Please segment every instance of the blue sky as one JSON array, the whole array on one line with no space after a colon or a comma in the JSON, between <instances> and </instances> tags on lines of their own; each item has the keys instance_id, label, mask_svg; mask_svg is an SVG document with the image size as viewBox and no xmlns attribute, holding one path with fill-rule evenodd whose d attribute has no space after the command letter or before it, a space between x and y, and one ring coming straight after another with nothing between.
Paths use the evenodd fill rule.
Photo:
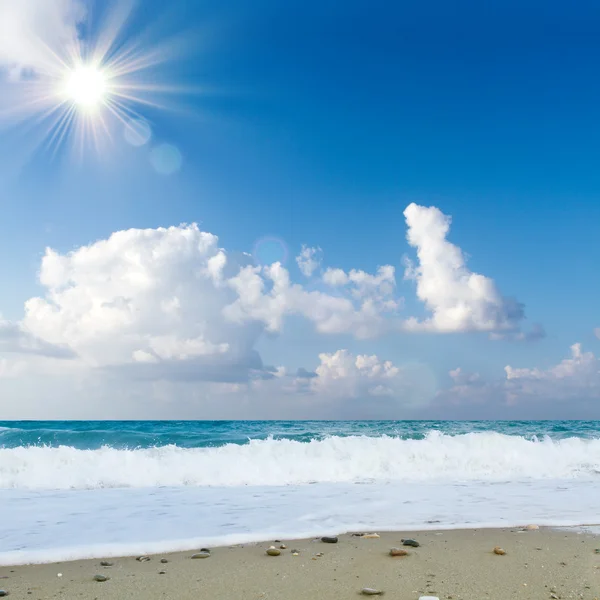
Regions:
<instances>
[{"instance_id":1,"label":"blue sky","mask_svg":"<svg viewBox=\"0 0 600 600\"><path fill-rule=\"evenodd\" d=\"M153 69L152 75L188 90L166 96L167 110L140 105L138 111L152 126L152 138L146 146L132 147L122 140L122 129L101 157L88 148L79 162L66 152L26 154L25 126L3 119L6 131L0 140L2 219L0 223L0 312L7 323L22 323L24 301L47 292L36 281L46 246L62 254L127 229L166 227L193 222L219 237L219 245L231 253L252 252L258 240L275 236L289 249L286 266L293 280L304 281L295 260L303 245L321 248L324 266L373 272L387 263L396 268L397 295L403 297L405 315L427 316L412 281L403 281L403 256L415 259L415 249L407 245L404 211L408 205L434 206L453 219L447 239L468 255L467 269L490 278L503 296L515 297L526 306L523 332L540 322L547 336L534 342L489 339L489 330L430 334L391 330L367 340L346 333L316 334L301 317L291 316L276 336L262 332L253 345L265 365L316 369L319 353L374 354L399 366L414 363L427 365L439 388L449 385L448 371L458 367L490 381L482 396L496 397L504 366L548 370L569 355L569 346L580 341L585 351L597 353L599 224L598 115L600 84L596 75L600 45L593 29L600 7L591 2L579 2L576 11L562 3L428 3L302 2L174 2L161 20L162 2L142 0L127 26L124 38L134 38L149 24L148 47L182 31L186 34L175 58ZM177 146L183 158L182 168L169 176L157 173L149 160L152 149L164 142ZM85 16L77 26L84 40L98 35L100 6L87 2ZM0 63L10 68L19 58L0 46ZM489 400L491 417L504 414L495 401ZM71 340L46 339L75 348ZM56 11L64 10L66 0L56 0ZM580 398L579 382L569 393ZM12 347L6 360L18 360Z\"/></svg>"}]
</instances>

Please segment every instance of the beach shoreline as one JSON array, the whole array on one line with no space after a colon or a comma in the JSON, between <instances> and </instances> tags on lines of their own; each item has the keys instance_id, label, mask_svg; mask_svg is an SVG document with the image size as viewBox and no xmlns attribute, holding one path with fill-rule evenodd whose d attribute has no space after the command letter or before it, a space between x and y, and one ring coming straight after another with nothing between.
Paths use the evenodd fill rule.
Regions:
<instances>
[{"instance_id":1,"label":"beach shoreline","mask_svg":"<svg viewBox=\"0 0 600 600\"><path fill-rule=\"evenodd\" d=\"M199 550L151 555L148 560L140 561L134 556L105 558L112 566L101 566L102 559L88 559L65 562L8 566L0 567L0 587L13 597L102 599L106 600L160 598L184 600L200 598L258 600L272 598L287 600L314 598L326 600L360 596L363 587L385 592L387 598L409 599L425 596L471 600L543 599L548 598L591 600L600 598L600 552L600 538L583 530L541 527L533 530L514 528L378 532L378 537L361 537L349 533L338 536L338 543L326 543L318 539L282 540L210 548L210 557L191 559ZM408 556L391 557L389 551L393 546L408 551ZM402 538L416 539L420 547L403 547ZM271 546L280 549L280 556L268 556L265 550ZM494 554L494 547L501 547L507 554Z\"/></svg>"}]
</instances>

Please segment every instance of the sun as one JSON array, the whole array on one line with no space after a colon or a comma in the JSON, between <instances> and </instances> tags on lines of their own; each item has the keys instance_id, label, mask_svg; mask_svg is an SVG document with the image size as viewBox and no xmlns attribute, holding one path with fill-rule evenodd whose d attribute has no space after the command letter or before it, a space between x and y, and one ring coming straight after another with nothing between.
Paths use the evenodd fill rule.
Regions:
<instances>
[{"instance_id":1,"label":"sun","mask_svg":"<svg viewBox=\"0 0 600 600\"><path fill-rule=\"evenodd\" d=\"M108 92L108 86L106 73L101 69L94 66L86 66L82 65L70 70L65 81L65 94L69 101L73 103L79 109L90 112L95 111L103 105L106 99Z\"/></svg>"},{"instance_id":2,"label":"sun","mask_svg":"<svg viewBox=\"0 0 600 600\"><path fill-rule=\"evenodd\" d=\"M150 112L175 109L174 97L202 92L199 87L169 82L177 70L166 70L166 64L179 59L185 60L189 48L196 44L196 38L184 31L155 40L144 31L132 36L133 12L138 3L134 0L119 0L119 2L99 2L96 23L78 22L72 36L67 36L58 44L51 44L40 38L32 44L31 61L16 65L9 78L0 68L0 137L4 129L19 130L31 141L27 144L28 154L40 150L56 155L64 145L80 159L91 149L98 156L112 157L116 142L122 138L123 128L127 133L125 140L133 139L137 145L142 145L151 138L147 131Z\"/></svg>"}]
</instances>

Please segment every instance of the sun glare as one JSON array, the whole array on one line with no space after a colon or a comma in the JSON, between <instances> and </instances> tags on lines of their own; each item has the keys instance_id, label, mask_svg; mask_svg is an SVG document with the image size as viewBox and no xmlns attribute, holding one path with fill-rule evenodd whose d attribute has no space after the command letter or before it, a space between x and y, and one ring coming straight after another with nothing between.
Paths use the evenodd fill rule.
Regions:
<instances>
[{"instance_id":1,"label":"sun glare","mask_svg":"<svg viewBox=\"0 0 600 600\"><path fill-rule=\"evenodd\" d=\"M105 73L101 70L93 66L81 66L72 70L67 76L65 90L67 97L80 109L88 111L93 111L100 107L104 102L107 92L107 79Z\"/></svg>"},{"instance_id":2,"label":"sun glare","mask_svg":"<svg viewBox=\"0 0 600 600\"><path fill-rule=\"evenodd\" d=\"M36 62L32 65L21 66L11 74L10 82L0 71L0 130L5 127L14 129L27 121L31 126L18 128L33 142L27 145L31 152L40 147L55 153L67 142L80 158L90 148L109 156L109 146L125 128L127 138L136 140L134 145L142 145L151 137L139 123L146 123L144 112L175 107L170 98L185 93L197 93L196 89L170 83L171 75L163 66L186 52L188 37L182 33L166 39L148 37L147 33L129 37L124 33L129 26L134 3L123 0L100 14L99 19L94 26L95 34L87 37L77 37L61 45L51 46L40 40L36 40Z\"/></svg>"}]
</instances>

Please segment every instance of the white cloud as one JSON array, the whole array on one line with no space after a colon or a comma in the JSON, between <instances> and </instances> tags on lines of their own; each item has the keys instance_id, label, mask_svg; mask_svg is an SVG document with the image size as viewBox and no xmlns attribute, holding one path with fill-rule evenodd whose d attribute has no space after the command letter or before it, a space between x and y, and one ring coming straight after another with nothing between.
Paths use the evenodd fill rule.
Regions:
<instances>
[{"instance_id":1,"label":"white cloud","mask_svg":"<svg viewBox=\"0 0 600 600\"><path fill-rule=\"evenodd\" d=\"M347 284L349 280L348 276L345 271L339 268L328 268L323 275L323 280L326 284L334 287L339 286L343 286Z\"/></svg>"},{"instance_id":2,"label":"white cloud","mask_svg":"<svg viewBox=\"0 0 600 600\"><path fill-rule=\"evenodd\" d=\"M491 280L467 270L460 250L445 240L450 221L436 209L411 206L407 209L410 242L416 247L420 265L406 271L417 280L417 293L432 312L431 318L421 322L401 316L402 300L396 294L395 267L383 264L374 274L361 270L324 269L322 277L311 279L310 289L291 280L289 272L280 263L255 267L251 255L229 253L220 247L217 237L192 225L154 229L118 231L106 238L66 253L47 248L39 269L40 296L26 301L24 317L19 323L0 322L0 397L23 397L25 405L39 408L41 402L35 391L42 391L50 407L61 406L66 411L59 415L69 419L67 398L85 398L91 411L95 400L121 417L133 416L134 406L147 408L153 397L161 400L150 416L253 416L273 416L372 417L400 416L408 406L425 406L438 389L434 373L422 364L400 365L345 350L321 354L316 371L299 370L292 375L283 368L265 367L255 347L264 332L282 334L287 317L296 316L309 322L319 334L347 334L361 340L392 331L426 330L435 332L484 330L499 335L523 335L517 327L521 312L509 313L511 304L500 296ZM453 371L454 389L477 390L479 397L507 389L459 370ZM536 378L513 369L506 386ZM310 276L318 268L301 262ZM301 259L316 260L312 248ZM85 406L78 406L78 416L85 416ZM11 404L17 413L23 407Z\"/></svg>"},{"instance_id":3,"label":"white cloud","mask_svg":"<svg viewBox=\"0 0 600 600\"><path fill-rule=\"evenodd\" d=\"M319 364L312 373L301 368L294 374L279 368L272 379L250 382L251 394L261 398L278 398L276 405L270 406L270 410L281 418L292 415L299 418L339 418L341 414L346 418L398 418L414 414L414 410L425 407L434 397L437 383L435 375L425 365L417 364L398 366L387 360L382 360L376 355L356 355L344 348L331 353L319 353Z\"/></svg>"},{"instance_id":4,"label":"white cloud","mask_svg":"<svg viewBox=\"0 0 600 600\"><path fill-rule=\"evenodd\" d=\"M439 405L475 405L486 406L490 414L498 415L506 409L526 411L533 407L545 406L545 413L540 416L547 418L564 418L580 416L574 411L586 411L586 415L597 414L600 397L600 359L591 352L583 352L581 344L572 344L570 357L564 359L555 365L545 368L516 368L509 365L504 368L504 379L486 381L478 373L469 373L457 368L449 373L453 383L452 387L439 391L438 396ZM536 412L529 412L528 417Z\"/></svg>"},{"instance_id":5,"label":"white cloud","mask_svg":"<svg viewBox=\"0 0 600 600\"><path fill-rule=\"evenodd\" d=\"M217 236L199 230L195 224L176 227L119 231L109 237L65 254L47 248L38 276L45 294L25 302L25 315L21 323L5 327L5 341L10 331L19 336L20 349L35 347L38 354L72 353L77 355L81 363L91 368L129 368L139 377L213 379L218 382L244 380L263 366L254 346L263 331L281 332L286 315L297 315L311 321L319 333L348 333L360 338L376 336L388 328L386 314L397 305L392 300L394 269L382 268L375 276L357 270L352 272L352 286L342 294L331 295L320 291L308 291L303 286L291 282L288 271L278 263L265 267L254 267L246 255L230 256L219 246Z\"/></svg>"},{"instance_id":6,"label":"white cloud","mask_svg":"<svg viewBox=\"0 0 600 600\"><path fill-rule=\"evenodd\" d=\"M33 298L26 302L23 326L34 335L48 343L68 345L90 366L105 366L139 362L180 361L205 358L213 355L242 356L251 349L259 332L248 328L242 330L227 323L221 314L222 308L235 297L225 284L223 274L227 264L226 254L219 248L217 238L192 225L162 229L132 230L117 232L108 238L63 255L48 248L42 262L39 279L46 292L44 297Z\"/></svg>"},{"instance_id":7,"label":"white cloud","mask_svg":"<svg viewBox=\"0 0 600 600\"><path fill-rule=\"evenodd\" d=\"M599 339L600 339L600 328L595 328L594 331L595 336Z\"/></svg>"},{"instance_id":8,"label":"white cloud","mask_svg":"<svg viewBox=\"0 0 600 600\"><path fill-rule=\"evenodd\" d=\"M600 360L591 352L583 352L581 344L577 343L571 346L571 356L564 359L559 363L547 369L531 368L514 368L510 366L505 367L506 380L505 387L509 401L516 403L527 397L535 397L539 399L573 400L600 399Z\"/></svg>"},{"instance_id":9,"label":"white cloud","mask_svg":"<svg viewBox=\"0 0 600 600\"><path fill-rule=\"evenodd\" d=\"M524 317L523 307L513 299L503 297L491 278L469 271L462 250L446 239L450 228L451 218L445 215L436 207L424 207L411 203L404 212L408 228L407 235L408 244L417 249L418 264L414 265L408 260L405 272L405 279L415 280L417 296L425 305L431 316L423 321L413 317L406 321L406 329L415 331L450 332L482 331L500 333L518 332L521 322Z\"/></svg>"},{"instance_id":10,"label":"white cloud","mask_svg":"<svg viewBox=\"0 0 600 600\"><path fill-rule=\"evenodd\" d=\"M7 68L13 77L18 76L22 69L47 70L55 63L52 52L65 53L60 51L72 46L77 38L77 25L83 18L85 13L83 3L79 0L0 0L0 68Z\"/></svg>"},{"instance_id":11,"label":"white cloud","mask_svg":"<svg viewBox=\"0 0 600 600\"><path fill-rule=\"evenodd\" d=\"M313 274L319 267L321 263L321 249L304 245L302 247L300 254L296 257L296 261L301 272L305 277L311 277Z\"/></svg>"},{"instance_id":12,"label":"white cloud","mask_svg":"<svg viewBox=\"0 0 600 600\"><path fill-rule=\"evenodd\" d=\"M266 267L244 267L237 276L230 279L228 283L236 292L238 296L236 301L224 309L224 313L232 322L241 323L254 320L264 323L269 331L278 332L282 330L284 316L289 315L299 315L313 322L318 332L331 334L348 333L362 339L376 337L391 327L385 314L395 310L396 302L381 302L377 296L366 294L362 297L356 297L353 293L346 296L334 296L318 291L307 291L302 285L291 283L288 271L278 263Z\"/></svg>"}]
</instances>

